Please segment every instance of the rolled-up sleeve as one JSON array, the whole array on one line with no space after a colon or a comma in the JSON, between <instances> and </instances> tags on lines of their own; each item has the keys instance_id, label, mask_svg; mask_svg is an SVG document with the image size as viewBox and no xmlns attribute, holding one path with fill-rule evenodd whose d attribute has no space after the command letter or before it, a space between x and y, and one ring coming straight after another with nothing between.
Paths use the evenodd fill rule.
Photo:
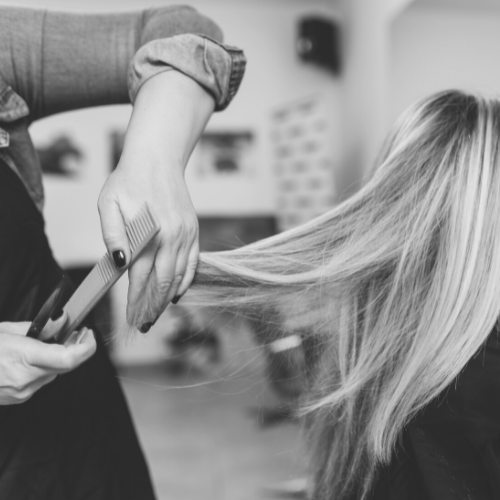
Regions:
<instances>
[{"instance_id":1,"label":"rolled-up sleeve","mask_svg":"<svg viewBox=\"0 0 500 500\"><path fill-rule=\"evenodd\" d=\"M133 101L144 82L160 72L175 69L194 79L214 97L217 110L227 106L239 86L245 66L245 58L242 51L222 44L222 32L213 21L187 6L168 6L120 14L78 14L7 7L0 7L0 71L5 80L28 104L31 120L52 114L77 108Z\"/></svg>"},{"instance_id":2,"label":"rolled-up sleeve","mask_svg":"<svg viewBox=\"0 0 500 500\"><path fill-rule=\"evenodd\" d=\"M246 61L243 51L235 47L225 45L204 35L184 34L151 41L141 47L135 55L130 65L128 79L130 100L133 102L141 86L150 78L159 73L173 68L192 78L205 88L214 98L217 111L226 108L237 91L244 73Z\"/></svg>"}]
</instances>

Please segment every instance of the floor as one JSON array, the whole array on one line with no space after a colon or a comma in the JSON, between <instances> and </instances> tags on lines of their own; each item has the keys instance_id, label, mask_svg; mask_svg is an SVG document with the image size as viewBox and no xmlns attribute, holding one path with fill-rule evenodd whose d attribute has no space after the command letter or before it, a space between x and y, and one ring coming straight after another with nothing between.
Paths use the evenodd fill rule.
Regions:
<instances>
[{"instance_id":1,"label":"floor","mask_svg":"<svg viewBox=\"0 0 500 500\"><path fill-rule=\"evenodd\" d=\"M232 336L225 365L209 375L187 373L174 375L167 369L167 364L157 363L148 366L120 367L119 373L151 471L159 500L253 500L279 498L298 498L294 491L303 489L304 461L298 424L285 423L263 429L259 426L259 410L280 404L266 383L263 366L254 346L250 347L245 336Z\"/></svg>"}]
</instances>

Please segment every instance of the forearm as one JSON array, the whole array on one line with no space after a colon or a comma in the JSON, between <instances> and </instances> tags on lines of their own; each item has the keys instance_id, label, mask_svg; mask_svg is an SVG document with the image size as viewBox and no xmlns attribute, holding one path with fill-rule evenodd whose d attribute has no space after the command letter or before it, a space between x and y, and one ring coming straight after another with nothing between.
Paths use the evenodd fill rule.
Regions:
<instances>
[{"instance_id":1,"label":"forearm","mask_svg":"<svg viewBox=\"0 0 500 500\"><path fill-rule=\"evenodd\" d=\"M215 102L211 95L192 79L175 70L159 73L147 80L139 90L125 140L123 152L117 167L107 180L99 199L99 208L104 239L110 255L121 255L121 262L129 262L130 252L123 225L128 223L146 202L157 217L161 227L160 231L152 243L128 271L130 281L127 312L127 321L145 333L173 298L184 293L192 280L198 260L198 224L184 178L184 169L192 150L214 108Z\"/></svg>"},{"instance_id":2,"label":"forearm","mask_svg":"<svg viewBox=\"0 0 500 500\"><path fill-rule=\"evenodd\" d=\"M211 95L192 79L174 70L160 73L147 81L141 88L137 96L126 136L123 153L128 159L127 164L135 164L140 170L141 166L153 166L162 168L168 164L170 168L182 173L197 141L214 109L214 100Z\"/></svg>"}]
</instances>

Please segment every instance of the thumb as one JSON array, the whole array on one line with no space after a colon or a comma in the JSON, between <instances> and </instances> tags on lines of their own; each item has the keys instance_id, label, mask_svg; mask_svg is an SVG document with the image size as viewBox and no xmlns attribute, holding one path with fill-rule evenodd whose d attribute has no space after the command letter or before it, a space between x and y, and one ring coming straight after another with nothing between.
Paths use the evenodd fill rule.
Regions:
<instances>
[{"instance_id":1,"label":"thumb","mask_svg":"<svg viewBox=\"0 0 500 500\"><path fill-rule=\"evenodd\" d=\"M103 201L99 199L99 209L103 238L109 254L118 268L123 268L129 264L131 256L128 240L126 233L124 220L118 204L115 200Z\"/></svg>"},{"instance_id":2,"label":"thumb","mask_svg":"<svg viewBox=\"0 0 500 500\"><path fill-rule=\"evenodd\" d=\"M47 344L36 342L31 343L25 351L29 365L50 371L52 373L63 373L74 369L93 355L96 349L96 342L92 331L85 328L81 332L83 335L76 339L63 345L57 344Z\"/></svg>"}]
</instances>

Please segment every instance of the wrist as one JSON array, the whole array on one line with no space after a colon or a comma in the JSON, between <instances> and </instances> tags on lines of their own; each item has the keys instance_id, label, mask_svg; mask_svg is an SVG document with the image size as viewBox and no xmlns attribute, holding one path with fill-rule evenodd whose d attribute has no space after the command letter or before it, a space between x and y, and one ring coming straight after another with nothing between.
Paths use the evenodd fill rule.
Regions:
<instances>
[{"instance_id":1,"label":"wrist","mask_svg":"<svg viewBox=\"0 0 500 500\"><path fill-rule=\"evenodd\" d=\"M163 178L178 179L184 180L186 164L180 154L177 155L175 151L159 151L155 148L147 148L144 143L133 145L127 149L124 148L122 155L116 169L117 171L128 172L138 174L142 177L150 177L150 179L154 179L161 174Z\"/></svg>"}]
</instances>

